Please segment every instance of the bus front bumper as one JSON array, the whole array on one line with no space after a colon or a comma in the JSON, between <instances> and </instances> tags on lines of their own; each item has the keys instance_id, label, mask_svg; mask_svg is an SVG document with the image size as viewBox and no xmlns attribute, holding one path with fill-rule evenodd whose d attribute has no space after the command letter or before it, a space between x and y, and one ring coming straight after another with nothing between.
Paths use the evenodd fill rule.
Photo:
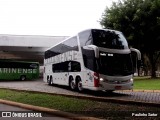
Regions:
<instances>
[{"instance_id":1,"label":"bus front bumper","mask_svg":"<svg viewBox=\"0 0 160 120\"><path fill-rule=\"evenodd\" d=\"M108 91L123 90L132 90L133 88L133 80L130 80L132 81L122 84L113 84L104 82L100 82L99 85L99 87L90 87L89 89L96 91Z\"/></svg>"},{"instance_id":2,"label":"bus front bumper","mask_svg":"<svg viewBox=\"0 0 160 120\"><path fill-rule=\"evenodd\" d=\"M98 89L101 90L132 90L133 88L133 81L123 84L113 84L102 82L100 82Z\"/></svg>"}]
</instances>

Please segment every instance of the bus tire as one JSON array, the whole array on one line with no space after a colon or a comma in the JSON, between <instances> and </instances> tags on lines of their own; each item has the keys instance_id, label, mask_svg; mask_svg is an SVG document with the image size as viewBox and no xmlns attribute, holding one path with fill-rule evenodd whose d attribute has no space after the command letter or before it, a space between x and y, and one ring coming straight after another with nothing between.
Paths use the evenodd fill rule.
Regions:
<instances>
[{"instance_id":1,"label":"bus tire","mask_svg":"<svg viewBox=\"0 0 160 120\"><path fill-rule=\"evenodd\" d=\"M47 82L49 85L49 76L47 76Z\"/></svg>"},{"instance_id":2,"label":"bus tire","mask_svg":"<svg viewBox=\"0 0 160 120\"><path fill-rule=\"evenodd\" d=\"M104 91L108 94L112 94L114 90L106 90Z\"/></svg>"},{"instance_id":3,"label":"bus tire","mask_svg":"<svg viewBox=\"0 0 160 120\"><path fill-rule=\"evenodd\" d=\"M52 75L49 80L49 84L50 86L54 84L53 83Z\"/></svg>"},{"instance_id":4,"label":"bus tire","mask_svg":"<svg viewBox=\"0 0 160 120\"><path fill-rule=\"evenodd\" d=\"M76 87L73 77L70 77L69 80L69 86L71 90L75 90Z\"/></svg>"},{"instance_id":5,"label":"bus tire","mask_svg":"<svg viewBox=\"0 0 160 120\"><path fill-rule=\"evenodd\" d=\"M82 82L80 77L77 77L76 80L77 81L76 84L77 82L76 86L78 91L81 92L83 91Z\"/></svg>"},{"instance_id":6,"label":"bus tire","mask_svg":"<svg viewBox=\"0 0 160 120\"><path fill-rule=\"evenodd\" d=\"M25 75L21 75L20 78L21 82L22 81L26 80L26 76Z\"/></svg>"}]
</instances>

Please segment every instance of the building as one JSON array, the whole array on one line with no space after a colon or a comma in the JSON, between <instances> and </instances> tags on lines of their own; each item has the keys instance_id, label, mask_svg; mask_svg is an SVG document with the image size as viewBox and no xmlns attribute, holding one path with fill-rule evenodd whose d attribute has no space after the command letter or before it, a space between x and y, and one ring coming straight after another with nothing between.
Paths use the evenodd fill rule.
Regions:
<instances>
[{"instance_id":1,"label":"building","mask_svg":"<svg viewBox=\"0 0 160 120\"><path fill-rule=\"evenodd\" d=\"M12 35L0 34L0 59L7 59L22 60L33 61L37 61L43 64L44 52L47 49L61 41L67 38L69 36L48 36L30 35Z\"/></svg>"}]
</instances>

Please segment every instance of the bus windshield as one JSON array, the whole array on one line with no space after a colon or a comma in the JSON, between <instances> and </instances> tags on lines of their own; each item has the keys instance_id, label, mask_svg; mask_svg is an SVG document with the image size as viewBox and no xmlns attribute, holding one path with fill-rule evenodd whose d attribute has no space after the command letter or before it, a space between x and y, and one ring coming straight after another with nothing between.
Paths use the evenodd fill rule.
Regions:
<instances>
[{"instance_id":1,"label":"bus windshield","mask_svg":"<svg viewBox=\"0 0 160 120\"><path fill-rule=\"evenodd\" d=\"M122 33L118 31L104 30L99 30L93 29L92 32L93 44L99 47L107 48L112 49L128 49L128 45L126 40Z\"/></svg>"},{"instance_id":2,"label":"bus windshield","mask_svg":"<svg viewBox=\"0 0 160 120\"><path fill-rule=\"evenodd\" d=\"M110 53L104 52L100 52L99 63L99 70L100 74L108 75L113 76L118 76L131 75L133 72L133 66L131 56L131 54L120 54Z\"/></svg>"}]
</instances>

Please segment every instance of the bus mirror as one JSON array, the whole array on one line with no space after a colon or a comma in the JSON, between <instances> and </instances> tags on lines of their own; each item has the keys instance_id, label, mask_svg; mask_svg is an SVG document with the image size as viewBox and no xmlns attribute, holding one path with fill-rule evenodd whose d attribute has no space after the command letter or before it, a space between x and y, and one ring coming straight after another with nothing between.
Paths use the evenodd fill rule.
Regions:
<instances>
[{"instance_id":1,"label":"bus mirror","mask_svg":"<svg viewBox=\"0 0 160 120\"><path fill-rule=\"evenodd\" d=\"M92 48L87 46L83 46L83 49L88 50L94 50Z\"/></svg>"},{"instance_id":2,"label":"bus mirror","mask_svg":"<svg viewBox=\"0 0 160 120\"><path fill-rule=\"evenodd\" d=\"M99 50L97 46L93 45L86 45L88 46L83 46L83 49L92 50L94 50L95 56L95 58L99 58Z\"/></svg>"},{"instance_id":3,"label":"bus mirror","mask_svg":"<svg viewBox=\"0 0 160 120\"><path fill-rule=\"evenodd\" d=\"M137 54L137 57L138 61L141 61L141 53L138 49L132 48L129 49Z\"/></svg>"},{"instance_id":4,"label":"bus mirror","mask_svg":"<svg viewBox=\"0 0 160 120\"><path fill-rule=\"evenodd\" d=\"M130 48L131 52L137 53L136 54L135 66L135 70L134 73L135 71L134 76L138 76L139 74L139 70L142 64L141 57L141 53L138 49L132 48Z\"/></svg>"}]
</instances>

